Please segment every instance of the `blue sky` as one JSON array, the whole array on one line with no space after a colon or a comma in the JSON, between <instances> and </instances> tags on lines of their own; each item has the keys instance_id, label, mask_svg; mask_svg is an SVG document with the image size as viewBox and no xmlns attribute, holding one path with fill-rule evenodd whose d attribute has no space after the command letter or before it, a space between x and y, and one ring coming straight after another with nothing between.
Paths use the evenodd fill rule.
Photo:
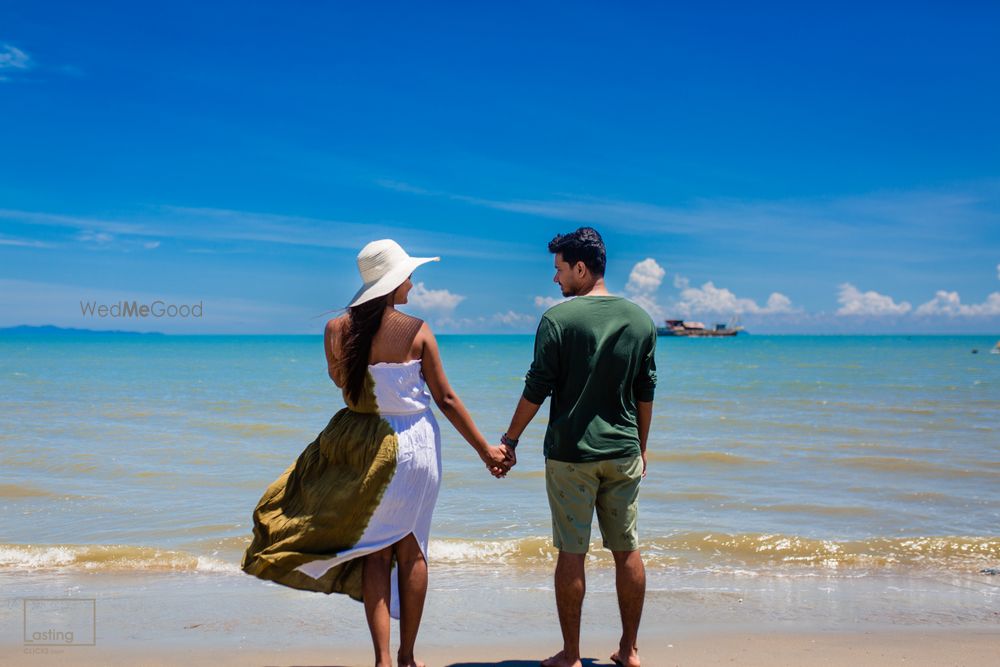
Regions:
<instances>
[{"instance_id":1,"label":"blue sky","mask_svg":"<svg viewBox=\"0 0 1000 667\"><path fill-rule=\"evenodd\" d=\"M3 4L0 26L0 327L24 323L188 333L317 333L327 317L313 317L344 304L360 283L353 258L369 239L393 237L414 255L440 255L443 261L418 269L412 309L444 332L531 332L544 308L559 296L545 244L553 236L585 224L599 228L609 246L608 286L640 302L655 316L722 321L737 314L751 332L999 332L1000 328L1000 44L1000 6L995 3L910 4L706 3L677 8L661 3L114 3L37 3ZM80 302L122 302L203 303L202 318L99 319L81 315Z\"/></svg>"}]
</instances>

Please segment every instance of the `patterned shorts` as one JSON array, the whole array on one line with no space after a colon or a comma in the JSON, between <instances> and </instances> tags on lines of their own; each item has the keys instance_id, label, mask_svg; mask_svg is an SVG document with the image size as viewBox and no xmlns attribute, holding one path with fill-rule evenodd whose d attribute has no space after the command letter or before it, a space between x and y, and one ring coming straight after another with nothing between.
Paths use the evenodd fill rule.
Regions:
<instances>
[{"instance_id":1,"label":"patterned shorts","mask_svg":"<svg viewBox=\"0 0 1000 667\"><path fill-rule=\"evenodd\" d=\"M632 551L638 548L637 516L638 512L638 494L642 473L642 461L639 455L589 462L566 462L546 459L546 487L552 516L554 544L557 549L571 553L585 553L589 550L593 515L596 510L604 547L613 551Z\"/></svg>"}]
</instances>

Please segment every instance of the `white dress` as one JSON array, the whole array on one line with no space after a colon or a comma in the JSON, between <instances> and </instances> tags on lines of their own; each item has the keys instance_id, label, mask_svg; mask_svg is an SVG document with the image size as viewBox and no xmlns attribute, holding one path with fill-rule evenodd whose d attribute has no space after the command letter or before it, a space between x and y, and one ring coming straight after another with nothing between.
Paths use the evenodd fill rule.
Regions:
<instances>
[{"instance_id":1,"label":"white dress","mask_svg":"<svg viewBox=\"0 0 1000 667\"><path fill-rule=\"evenodd\" d=\"M380 550L413 533L426 560L431 521L441 482L441 437L438 424L430 408L431 398L422 374L420 359L403 363L377 363L369 366L378 416L387 422L396 436L397 445L395 470L360 538L353 546L330 557L314 559L297 566L295 570L319 581L331 569L346 562ZM399 594L398 569L394 562L391 575L390 616L399 619Z\"/></svg>"}]
</instances>

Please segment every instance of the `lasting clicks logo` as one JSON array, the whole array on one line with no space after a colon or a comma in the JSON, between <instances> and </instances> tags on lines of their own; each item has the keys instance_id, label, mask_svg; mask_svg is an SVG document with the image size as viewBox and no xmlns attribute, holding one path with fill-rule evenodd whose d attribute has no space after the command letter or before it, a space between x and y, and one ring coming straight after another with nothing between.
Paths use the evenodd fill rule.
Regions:
<instances>
[{"instance_id":1,"label":"lasting clicks logo","mask_svg":"<svg viewBox=\"0 0 1000 667\"><path fill-rule=\"evenodd\" d=\"M31 654L61 652L55 647L78 646L96 646L96 598L29 598L23 600L24 623L23 628L24 653Z\"/></svg>"}]
</instances>

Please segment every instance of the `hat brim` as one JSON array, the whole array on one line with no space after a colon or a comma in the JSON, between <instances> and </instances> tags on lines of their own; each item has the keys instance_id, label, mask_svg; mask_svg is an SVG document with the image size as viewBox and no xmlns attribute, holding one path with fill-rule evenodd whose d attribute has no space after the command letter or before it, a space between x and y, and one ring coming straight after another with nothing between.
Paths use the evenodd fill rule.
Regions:
<instances>
[{"instance_id":1,"label":"hat brim","mask_svg":"<svg viewBox=\"0 0 1000 667\"><path fill-rule=\"evenodd\" d=\"M390 293L405 281L416 268L424 264L435 261L440 261L440 257L421 258L415 257L409 257L407 261L394 268L373 283L362 286L354 296L347 307L353 307Z\"/></svg>"}]
</instances>

